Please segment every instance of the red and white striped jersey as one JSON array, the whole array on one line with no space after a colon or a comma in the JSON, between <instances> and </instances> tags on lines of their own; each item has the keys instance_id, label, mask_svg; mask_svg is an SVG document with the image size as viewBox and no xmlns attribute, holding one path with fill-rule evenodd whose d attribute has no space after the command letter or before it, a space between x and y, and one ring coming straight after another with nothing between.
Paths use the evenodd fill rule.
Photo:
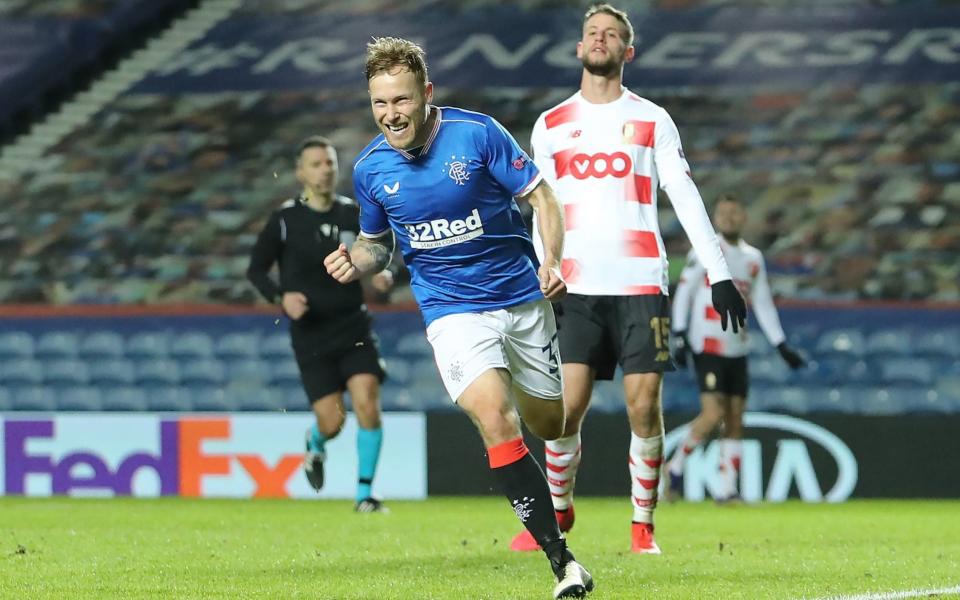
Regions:
<instances>
[{"instance_id":1,"label":"red and white striped jersey","mask_svg":"<svg viewBox=\"0 0 960 600\"><path fill-rule=\"evenodd\" d=\"M723 331L719 314L713 308L711 291L706 271L691 250L673 298L672 323L674 331L687 331L687 338L692 351L729 357L746 356L749 352L748 335L746 326L735 334L729 324L727 331ZM778 346L785 338L769 285L762 253L741 239L735 246L722 239L720 244L736 286L748 301L749 306L764 334L772 346Z\"/></svg>"},{"instance_id":2,"label":"red and white striped jersey","mask_svg":"<svg viewBox=\"0 0 960 600\"><path fill-rule=\"evenodd\" d=\"M562 272L570 293L591 295L668 294L668 263L658 224L657 188L667 191L678 217L693 246L715 282L730 278L717 238L692 178L675 124L663 108L623 88L619 100L602 104L589 103L579 92L539 116L533 130L531 143L535 163L564 206L566 230ZM533 234L538 254L543 259L543 246L536 225Z\"/></svg>"}]
</instances>

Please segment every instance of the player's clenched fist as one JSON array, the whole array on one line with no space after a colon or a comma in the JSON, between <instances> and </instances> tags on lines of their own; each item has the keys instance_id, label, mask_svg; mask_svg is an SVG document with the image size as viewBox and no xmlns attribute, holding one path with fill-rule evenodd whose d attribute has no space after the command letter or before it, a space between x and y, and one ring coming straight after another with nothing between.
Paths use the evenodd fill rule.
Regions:
<instances>
[{"instance_id":1,"label":"player's clenched fist","mask_svg":"<svg viewBox=\"0 0 960 600\"><path fill-rule=\"evenodd\" d=\"M324 264L328 273L339 282L344 284L354 281L357 277L358 271L352 260L346 245L341 243L337 249L329 254L324 260Z\"/></svg>"},{"instance_id":2,"label":"player's clenched fist","mask_svg":"<svg viewBox=\"0 0 960 600\"><path fill-rule=\"evenodd\" d=\"M558 268L545 265L541 265L538 270L538 274L540 281L540 287L541 291L548 300L558 300L564 297L567 293L567 288Z\"/></svg>"}]
</instances>

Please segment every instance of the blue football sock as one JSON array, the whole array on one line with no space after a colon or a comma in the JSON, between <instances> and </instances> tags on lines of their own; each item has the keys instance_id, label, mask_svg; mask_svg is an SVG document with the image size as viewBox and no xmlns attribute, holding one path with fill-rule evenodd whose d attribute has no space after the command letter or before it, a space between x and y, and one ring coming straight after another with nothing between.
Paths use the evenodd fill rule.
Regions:
<instances>
[{"instance_id":1,"label":"blue football sock","mask_svg":"<svg viewBox=\"0 0 960 600\"><path fill-rule=\"evenodd\" d=\"M309 450L313 452L321 453L325 453L325 446L326 438L319 430L318 426L315 422L310 429Z\"/></svg>"},{"instance_id":2,"label":"blue football sock","mask_svg":"<svg viewBox=\"0 0 960 600\"><path fill-rule=\"evenodd\" d=\"M382 428L370 429L358 428L357 440L358 460L359 465L358 471L357 502L371 497L372 482L374 478L381 450L383 433Z\"/></svg>"}]
</instances>

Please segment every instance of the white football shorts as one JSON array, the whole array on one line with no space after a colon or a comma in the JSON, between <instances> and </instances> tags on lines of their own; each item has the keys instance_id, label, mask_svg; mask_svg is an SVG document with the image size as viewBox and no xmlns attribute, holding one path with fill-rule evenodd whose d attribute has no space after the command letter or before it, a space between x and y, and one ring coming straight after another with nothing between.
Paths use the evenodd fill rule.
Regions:
<instances>
[{"instance_id":1,"label":"white football shorts","mask_svg":"<svg viewBox=\"0 0 960 600\"><path fill-rule=\"evenodd\" d=\"M456 402L469 385L484 371L494 368L504 368L510 372L515 386L534 397L559 401L562 397L562 379L556 323L552 305L546 299L500 310L451 314L432 321L426 331L444 384L451 399Z\"/></svg>"}]
</instances>

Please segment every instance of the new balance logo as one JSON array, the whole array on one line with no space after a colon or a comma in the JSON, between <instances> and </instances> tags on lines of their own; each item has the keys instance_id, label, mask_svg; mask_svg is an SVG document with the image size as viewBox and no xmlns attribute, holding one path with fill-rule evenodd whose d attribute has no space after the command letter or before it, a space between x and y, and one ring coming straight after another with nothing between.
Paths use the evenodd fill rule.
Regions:
<instances>
[{"instance_id":1,"label":"new balance logo","mask_svg":"<svg viewBox=\"0 0 960 600\"><path fill-rule=\"evenodd\" d=\"M450 220L446 219L436 219L425 223L409 224L404 226L408 233L411 248L422 249L429 249L457 244L481 236L484 232L478 209L474 209L465 219Z\"/></svg>"},{"instance_id":2,"label":"new balance logo","mask_svg":"<svg viewBox=\"0 0 960 600\"><path fill-rule=\"evenodd\" d=\"M396 181L393 186L388 186L387 184L383 184L383 188L386 193L391 195L398 193L399 187L399 181Z\"/></svg>"}]
</instances>

